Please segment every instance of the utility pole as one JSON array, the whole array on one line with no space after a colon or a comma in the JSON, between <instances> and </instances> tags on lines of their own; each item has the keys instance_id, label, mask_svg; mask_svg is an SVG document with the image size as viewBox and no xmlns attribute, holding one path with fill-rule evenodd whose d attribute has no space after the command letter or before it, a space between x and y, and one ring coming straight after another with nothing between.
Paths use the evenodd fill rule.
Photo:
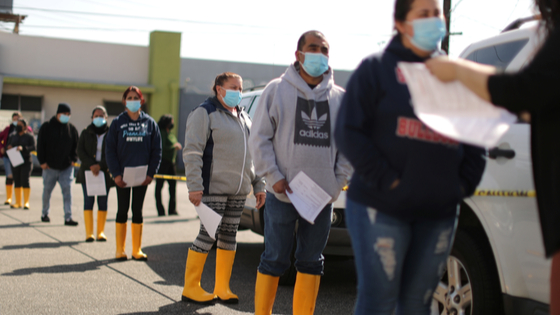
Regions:
<instances>
[{"instance_id":1,"label":"utility pole","mask_svg":"<svg viewBox=\"0 0 560 315\"><path fill-rule=\"evenodd\" d=\"M449 54L449 43L451 32L450 33L451 13L451 0L444 0L443 7L443 11L446 21L446 25L447 33L442 42L441 47L442 50Z\"/></svg>"}]
</instances>

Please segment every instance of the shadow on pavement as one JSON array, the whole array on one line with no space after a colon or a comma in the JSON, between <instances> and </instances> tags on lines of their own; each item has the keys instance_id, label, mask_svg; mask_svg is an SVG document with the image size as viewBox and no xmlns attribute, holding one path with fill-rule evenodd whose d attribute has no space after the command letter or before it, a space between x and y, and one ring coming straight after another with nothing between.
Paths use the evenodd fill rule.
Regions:
<instances>
[{"instance_id":1,"label":"shadow on pavement","mask_svg":"<svg viewBox=\"0 0 560 315\"><path fill-rule=\"evenodd\" d=\"M56 248L73 246L81 243L83 242L50 242L48 243L38 243L22 245L11 245L3 246L0 250L9 250L30 249L37 249Z\"/></svg>"},{"instance_id":2,"label":"shadow on pavement","mask_svg":"<svg viewBox=\"0 0 560 315\"><path fill-rule=\"evenodd\" d=\"M2 274L2 276L23 276L30 275L36 273L46 274L53 273L61 273L80 272L84 272L98 269L103 266L106 266L112 263L122 263L111 258L111 260L94 261L85 263L77 264L69 264L50 266L46 267L26 268L15 270L9 273Z\"/></svg>"}]
</instances>

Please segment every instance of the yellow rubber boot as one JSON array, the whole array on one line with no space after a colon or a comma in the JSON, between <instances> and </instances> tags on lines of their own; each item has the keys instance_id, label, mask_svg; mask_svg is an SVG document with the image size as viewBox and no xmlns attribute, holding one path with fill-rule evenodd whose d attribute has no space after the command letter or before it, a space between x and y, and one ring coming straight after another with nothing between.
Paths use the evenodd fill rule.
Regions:
<instances>
[{"instance_id":1,"label":"yellow rubber boot","mask_svg":"<svg viewBox=\"0 0 560 315\"><path fill-rule=\"evenodd\" d=\"M106 221L107 213L107 211L99 211L98 209L97 216L97 241L101 241L103 242L107 241L106 235L104 233L104 229Z\"/></svg>"},{"instance_id":2,"label":"yellow rubber boot","mask_svg":"<svg viewBox=\"0 0 560 315\"><path fill-rule=\"evenodd\" d=\"M24 202L24 206L22 207L26 210L30 209L29 201L30 199L30 188L23 188Z\"/></svg>"},{"instance_id":3,"label":"yellow rubber boot","mask_svg":"<svg viewBox=\"0 0 560 315\"><path fill-rule=\"evenodd\" d=\"M93 211L91 210L84 210L84 218L86 237L86 242L92 242L96 239L94 239L93 228Z\"/></svg>"},{"instance_id":4,"label":"yellow rubber boot","mask_svg":"<svg viewBox=\"0 0 560 315\"><path fill-rule=\"evenodd\" d=\"M4 204L6 205L10 205L12 201L13 185L9 184L11 185L6 185L6 198L7 198Z\"/></svg>"},{"instance_id":5,"label":"yellow rubber boot","mask_svg":"<svg viewBox=\"0 0 560 315\"><path fill-rule=\"evenodd\" d=\"M268 315L272 314L272 310L274 303L279 281L279 277L267 275L257 272L257 275L255 291L255 315Z\"/></svg>"},{"instance_id":6,"label":"yellow rubber boot","mask_svg":"<svg viewBox=\"0 0 560 315\"><path fill-rule=\"evenodd\" d=\"M147 255L143 253L141 249L142 237L143 223L138 224L136 223L131 223L132 231L132 258L135 260L147 261Z\"/></svg>"},{"instance_id":7,"label":"yellow rubber boot","mask_svg":"<svg viewBox=\"0 0 560 315\"><path fill-rule=\"evenodd\" d=\"M125 223L116 223L116 238L115 236L116 242L116 260L127 260L127 256L125 252L125 245L127 228L127 224Z\"/></svg>"},{"instance_id":8,"label":"yellow rubber boot","mask_svg":"<svg viewBox=\"0 0 560 315\"><path fill-rule=\"evenodd\" d=\"M294 289L293 298L293 315L312 315L314 312L317 297L320 284L320 276L318 275L307 274L298 272Z\"/></svg>"},{"instance_id":9,"label":"yellow rubber boot","mask_svg":"<svg viewBox=\"0 0 560 315\"><path fill-rule=\"evenodd\" d=\"M236 251L223 250L218 248L216 254L215 286L214 290L214 294L222 301L226 303L239 303L239 297L232 292L229 285Z\"/></svg>"},{"instance_id":10,"label":"yellow rubber boot","mask_svg":"<svg viewBox=\"0 0 560 315\"><path fill-rule=\"evenodd\" d=\"M184 288L182 294L182 301L187 302L192 302L202 304L212 304L215 296L201 288L200 283L201 277L208 254L200 253L189 248L184 279Z\"/></svg>"},{"instance_id":11,"label":"yellow rubber boot","mask_svg":"<svg viewBox=\"0 0 560 315\"><path fill-rule=\"evenodd\" d=\"M21 187L17 187L14 189L15 197L15 202L12 206L11 204L11 208L21 208L22 206L22 189Z\"/></svg>"}]
</instances>

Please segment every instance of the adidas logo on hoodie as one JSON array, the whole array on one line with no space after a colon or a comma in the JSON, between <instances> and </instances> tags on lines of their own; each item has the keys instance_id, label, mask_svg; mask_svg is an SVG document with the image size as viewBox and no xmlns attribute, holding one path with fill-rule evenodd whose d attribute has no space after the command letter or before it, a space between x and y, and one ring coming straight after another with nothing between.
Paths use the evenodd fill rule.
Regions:
<instances>
[{"instance_id":1,"label":"adidas logo on hoodie","mask_svg":"<svg viewBox=\"0 0 560 315\"><path fill-rule=\"evenodd\" d=\"M330 110L328 101L315 102L314 100L306 100L300 97L297 100L295 123L294 143L297 144L325 147L330 147L331 124L330 121Z\"/></svg>"}]
</instances>

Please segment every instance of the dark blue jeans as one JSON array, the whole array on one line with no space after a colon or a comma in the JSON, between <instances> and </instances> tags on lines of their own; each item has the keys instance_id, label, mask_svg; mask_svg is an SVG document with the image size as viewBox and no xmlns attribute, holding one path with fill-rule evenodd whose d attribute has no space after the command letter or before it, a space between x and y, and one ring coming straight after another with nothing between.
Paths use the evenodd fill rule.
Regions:
<instances>
[{"instance_id":1,"label":"dark blue jeans","mask_svg":"<svg viewBox=\"0 0 560 315\"><path fill-rule=\"evenodd\" d=\"M417 219L412 222L404 221L348 199L346 210L346 222L352 240L358 279L358 296L355 308L355 314L377 314L392 315L396 307L396 314L430 314L430 309L433 293L441 277L446 269L446 261L452 245L457 223L457 216L441 219Z\"/></svg>"},{"instance_id":2,"label":"dark blue jeans","mask_svg":"<svg viewBox=\"0 0 560 315\"><path fill-rule=\"evenodd\" d=\"M313 225L301 217L295 208L291 203L286 203L279 200L271 193L267 193L264 215L264 230L265 250L261 257L261 261L258 267L259 273L275 276L280 276L291 266L290 256L292 249L296 224L299 220L296 238L297 245L295 255L296 260L295 265L297 271L308 274L319 275L323 275L323 264L324 258L322 253L326 245L330 230L332 211L332 204L328 204L317 217Z\"/></svg>"},{"instance_id":3,"label":"dark blue jeans","mask_svg":"<svg viewBox=\"0 0 560 315\"><path fill-rule=\"evenodd\" d=\"M82 183L83 192L84 200L84 210L93 210L94 205L95 201L95 196L88 196L87 191L87 187L85 183ZM107 191L107 195L105 196L97 196L98 208L99 211L107 211L108 207L108 200L109 188Z\"/></svg>"}]
</instances>

